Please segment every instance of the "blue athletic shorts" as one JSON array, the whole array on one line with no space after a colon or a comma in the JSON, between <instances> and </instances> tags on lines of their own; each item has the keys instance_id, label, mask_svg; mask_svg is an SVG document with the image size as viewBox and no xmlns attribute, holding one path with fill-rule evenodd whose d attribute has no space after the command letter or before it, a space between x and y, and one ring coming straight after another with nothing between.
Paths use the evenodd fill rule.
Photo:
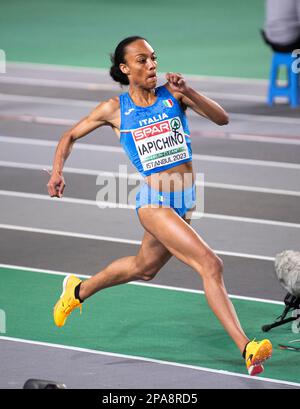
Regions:
<instances>
[{"instance_id":1,"label":"blue athletic shorts","mask_svg":"<svg viewBox=\"0 0 300 409\"><path fill-rule=\"evenodd\" d=\"M168 192L161 192L156 190L152 188L145 182L141 187L139 191L136 196L136 213L140 207L151 204L155 205L159 205L163 207L168 207L173 208L181 218L186 212L194 207L196 203L196 191L195 184L188 188L182 191Z\"/></svg>"}]
</instances>

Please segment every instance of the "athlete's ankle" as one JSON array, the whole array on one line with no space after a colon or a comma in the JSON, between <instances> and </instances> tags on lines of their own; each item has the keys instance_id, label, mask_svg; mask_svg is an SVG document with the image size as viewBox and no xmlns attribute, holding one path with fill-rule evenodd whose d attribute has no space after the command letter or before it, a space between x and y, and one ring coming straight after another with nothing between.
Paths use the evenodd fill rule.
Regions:
<instances>
[{"instance_id":1,"label":"athlete's ankle","mask_svg":"<svg viewBox=\"0 0 300 409\"><path fill-rule=\"evenodd\" d=\"M242 356L245 360L246 357L246 351L247 347L250 342L251 341L248 341L245 346L243 351Z\"/></svg>"},{"instance_id":2,"label":"athlete's ankle","mask_svg":"<svg viewBox=\"0 0 300 409\"><path fill-rule=\"evenodd\" d=\"M84 300L80 292L82 282L81 282L75 287L74 292L74 294L75 298L79 300L81 304L82 303L84 302Z\"/></svg>"}]
</instances>

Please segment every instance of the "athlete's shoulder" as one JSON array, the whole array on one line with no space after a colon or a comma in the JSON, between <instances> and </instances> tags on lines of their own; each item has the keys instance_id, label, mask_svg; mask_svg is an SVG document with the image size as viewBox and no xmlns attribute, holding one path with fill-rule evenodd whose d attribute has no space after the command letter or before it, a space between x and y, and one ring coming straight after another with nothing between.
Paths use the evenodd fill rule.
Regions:
<instances>
[{"instance_id":1,"label":"athlete's shoulder","mask_svg":"<svg viewBox=\"0 0 300 409\"><path fill-rule=\"evenodd\" d=\"M113 112L118 111L120 107L120 103L119 98L118 96L110 98L106 101L103 102L103 108L109 112Z\"/></svg>"},{"instance_id":2,"label":"athlete's shoulder","mask_svg":"<svg viewBox=\"0 0 300 409\"><path fill-rule=\"evenodd\" d=\"M93 120L102 121L105 123L110 124L114 119L118 113L119 111L119 101L117 97L114 97L102 102L98 104L98 106L90 113L89 118Z\"/></svg>"},{"instance_id":3,"label":"athlete's shoulder","mask_svg":"<svg viewBox=\"0 0 300 409\"><path fill-rule=\"evenodd\" d=\"M106 116L108 119L114 116L118 112L120 108L120 104L119 99L118 97L113 97L103 102L98 106L101 107L102 114Z\"/></svg>"}]
</instances>

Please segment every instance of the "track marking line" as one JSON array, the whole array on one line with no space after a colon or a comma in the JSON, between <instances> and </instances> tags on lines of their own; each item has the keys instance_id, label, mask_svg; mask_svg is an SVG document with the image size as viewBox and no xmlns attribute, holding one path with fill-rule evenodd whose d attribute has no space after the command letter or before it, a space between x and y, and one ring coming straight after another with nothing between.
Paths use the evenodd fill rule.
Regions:
<instances>
[{"instance_id":1,"label":"track marking line","mask_svg":"<svg viewBox=\"0 0 300 409\"><path fill-rule=\"evenodd\" d=\"M6 94L0 93L0 100L4 101L13 102L18 102L38 104L64 105L69 106L76 106L85 108L90 109L95 108L101 101L97 100L93 101L89 100L80 100L63 98L45 97L22 95ZM300 124L300 119L296 118L288 117L283 117L270 115L248 114L244 114L240 113L230 112L230 119L234 119L246 121L267 122L277 123L292 124ZM207 96L215 97L214 93L206 92ZM191 117L195 117L198 115L194 112L190 112ZM218 95L220 99L220 94L218 94Z\"/></svg>"},{"instance_id":2,"label":"track marking line","mask_svg":"<svg viewBox=\"0 0 300 409\"><path fill-rule=\"evenodd\" d=\"M104 236L87 234L77 233L72 232L60 231L48 229L35 228L23 226L7 224L0 224L0 229L13 230L28 232L33 233L37 233L62 236L78 238L95 240L102 241L106 241L122 243L136 245L140 245L141 241ZM253 259L265 261L273 261L276 259L273 257L253 254L233 252L214 249L215 252L221 255L236 257Z\"/></svg>"},{"instance_id":3,"label":"track marking line","mask_svg":"<svg viewBox=\"0 0 300 409\"><path fill-rule=\"evenodd\" d=\"M136 245L140 245L142 241L135 240L125 239L114 237L102 236L100 235L86 234L56 230L36 228L21 226L5 224L0 224L0 229L13 230L23 231L25 232L38 233L52 235L62 236L76 238L95 240L100 241L104 241Z\"/></svg>"},{"instance_id":4,"label":"track marking line","mask_svg":"<svg viewBox=\"0 0 300 409\"><path fill-rule=\"evenodd\" d=\"M43 97L29 96L23 95L19 95L6 94L0 93L0 101L17 102L40 104L62 105L82 107L90 109L94 107L98 104L97 101L78 100L65 98Z\"/></svg>"},{"instance_id":5,"label":"track marking line","mask_svg":"<svg viewBox=\"0 0 300 409\"><path fill-rule=\"evenodd\" d=\"M26 85L48 87L55 87L71 89L79 89L87 91L112 91L119 92L119 88L113 84L98 83L78 82L66 80L42 79L33 78L29 78L14 76L6 76L4 77L0 77L0 83L16 85ZM265 102L266 98L264 95L249 95L238 93L218 92L202 89L203 93L211 98L235 101L250 102L256 102L258 103ZM20 94L14 94L4 94L7 95L12 95L23 96ZM70 98L70 100L77 100L74 98Z\"/></svg>"},{"instance_id":6,"label":"track marking line","mask_svg":"<svg viewBox=\"0 0 300 409\"><path fill-rule=\"evenodd\" d=\"M204 187L228 190L235 190L252 192L257 193L271 194L282 195L294 196L296 197L300 196L300 191L287 190L279 189L274 189L250 186L219 183L210 182L204 181ZM64 173L69 173L85 175L90 176L103 176L122 179L134 180L138 180L142 181L143 177L137 173L133 173L111 172L98 170L78 168L69 167L65 166L64 169ZM34 164L18 162L8 161L4 161L0 160L0 166L30 170L38 170L40 171L46 168L50 168L51 166L44 164ZM201 186L203 185L200 181L195 181L196 186Z\"/></svg>"},{"instance_id":7,"label":"track marking line","mask_svg":"<svg viewBox=\"0 0 300 409\"><path fill-rule=\"evenodd\" d=\"M17 76L7 76L0 77L0 83L4 84L27 85L64 88L87 90L90 91L107 91L115 91L119 92L120 90L118 86L113 84L90 82L85 82L65 80L48 79L40 78L32 78Z\"/></svg>"},{"instance_id":8,"label":"track marking line","mask_svg":"<svg viewBox=\"0 0 300 409\"><path fill-rule=\"evenodd\" d=\"M245 165L267 167L272 167L296 170L300 170L300 164L294 163L272 161L268 161L251 159L230 157L226 157L209 155L193 154L193 159L201 161L212 162L217 162L229 164L240 165ZM0 138L0 143L5 143L21 145L22 144L26 145L39 146L51 147L55 148L58 143L57 141L33 139L31 138L6 136L2 135ZM91 151L118 153L124 155L124 151L122 147L118 147L107 145L101 145L82 143L78 142L74 145L74 149L80 150Z\"/></svg>"},{"instance_id":9,"label":"track marking line","mask_svg":"<svg viewBox=\"0 0 300 409\"><path fill-rule=\"evenodd\" d=\"M199 290L190 289L179 287L162 285L150 283L146 283L137 281L133 281L126 284L148 287L152 288L156 288L173 291L204 295L205 291ZM56 270L41 269L22 266L13 265L9 264L4 264L0 263L0 268L4 268L16 270L22 270L30 272L35 272L41 274L45 274L62 276L66 276L75 273L68 272L54 271ZM248 301L258 302L277 305L284 305L284 302L273 300L251 297L236 295L228 294L231 299L243 300ZM76 274L76 276L87 279L93 276L91 275Z\"/></svg>"},{"instance_id":10,"label":"track marking line","mask_svg":"<svg viewBox=\"0 0 300 409\"><path fill-rule=\"evenodd\" d=\"M53 203L62 203L75 204L93 206L97 206L101 208L108 208L130 210L135 210L135 205L118 203L105 201L100 201L84 199L72 198L68 197L60 198L54 198L47 195L28 193L14 191L0 190L0 196L4 196L37 200L51 201ZM217 214L194 212L195 217L200 219L213 219L220 220L263 225L296 229L300 229L300 224L296 223L284 222L272 220L263 219L251 218L236 216L232 216Z\"/></svg>"},{"instance_id":11,"label":"track marking line","mask_svg":"<svg viewBox=\"0 0 300 409\"><path fill-rule=\"evenodd\" d=\"M20 68L22 72L25 69L41 70L42 71L77 72L80 74L85 73L89 74L89 73L106 75L109 79L108 71L110 70L107 68L98 68L79 66L72 66L52 64L35 63L25 62L12 61L7 63L9 69L10 65L13 68ZM183 74L186 78L191 79L202 81L213 81L229 83L234 82L238 84L244 84L248 86L249 82L254 85L254 84L268 86L268 79L257 79L241 77L210 76L203 75L191 74L185 73L187 74ZM159 72L158 75L165 76L166 72Z\"/></svg>"},{"instance_id":12,"label":"track marking line","mask_svg":"<svg viewBox=\"0 0 300 409\"><path fill-rule=\"evenodd\" d=\"M280 135L258 134L253 134L237 132L227 131L223 132L217 131L212 132L206 131L198 131L194 129L192 131L192 136L196 135L195 136L203 138L209 138L234 140L243 141L265 143L269 143L289 145L300 145L300 139L298 136L288 135ZM10 120L22 122L33 123L38 123L51 125L66 126L72 126L78 122L78 119L73 119L49 117L45 117L36 115L24 114L0 114L0 119L5 120Z\"/></svg>"},{"instance_id":13,"label":"track marking line","mask_svg":"<svg viewBox=\"0 0 300 409\"><path fill-rule=\"evenodd\" d=\"M268 382L276 384L280 384L298 387L300 387L299 383L292 382L268 378L245 375L243 374L232 372L220 370L216 370L208 368L197 366L173 362L141 357L139 356L121 354L95 350L58 344L43 342L34 341L25 339L9 337L0 336L0 340L21 343L52 348L56 348L84 353L114 357L119 358L130 359L157 364L189 369L211 373L242 378L250 380L256 380L262 382Z\"/></svg>"}]
</instances>

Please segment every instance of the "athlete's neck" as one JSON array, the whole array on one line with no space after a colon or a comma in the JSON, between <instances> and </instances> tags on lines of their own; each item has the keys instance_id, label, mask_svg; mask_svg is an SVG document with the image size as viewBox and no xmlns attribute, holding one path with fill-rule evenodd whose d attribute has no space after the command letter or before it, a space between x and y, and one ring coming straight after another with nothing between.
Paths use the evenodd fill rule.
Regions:
<instances>
[{"instance_id":1,"label":"athlete's neck","mask_svg":"<svg viewBox=\"0 0 300 409\"><path fill-rule=\"evenodd\" d=\"M153 104L156 100L155 89L147 89L139 87L134 86L130 86L128 91L131 98L136 105L141 106L149 106Z\"/></svg>"}]
</instances>

